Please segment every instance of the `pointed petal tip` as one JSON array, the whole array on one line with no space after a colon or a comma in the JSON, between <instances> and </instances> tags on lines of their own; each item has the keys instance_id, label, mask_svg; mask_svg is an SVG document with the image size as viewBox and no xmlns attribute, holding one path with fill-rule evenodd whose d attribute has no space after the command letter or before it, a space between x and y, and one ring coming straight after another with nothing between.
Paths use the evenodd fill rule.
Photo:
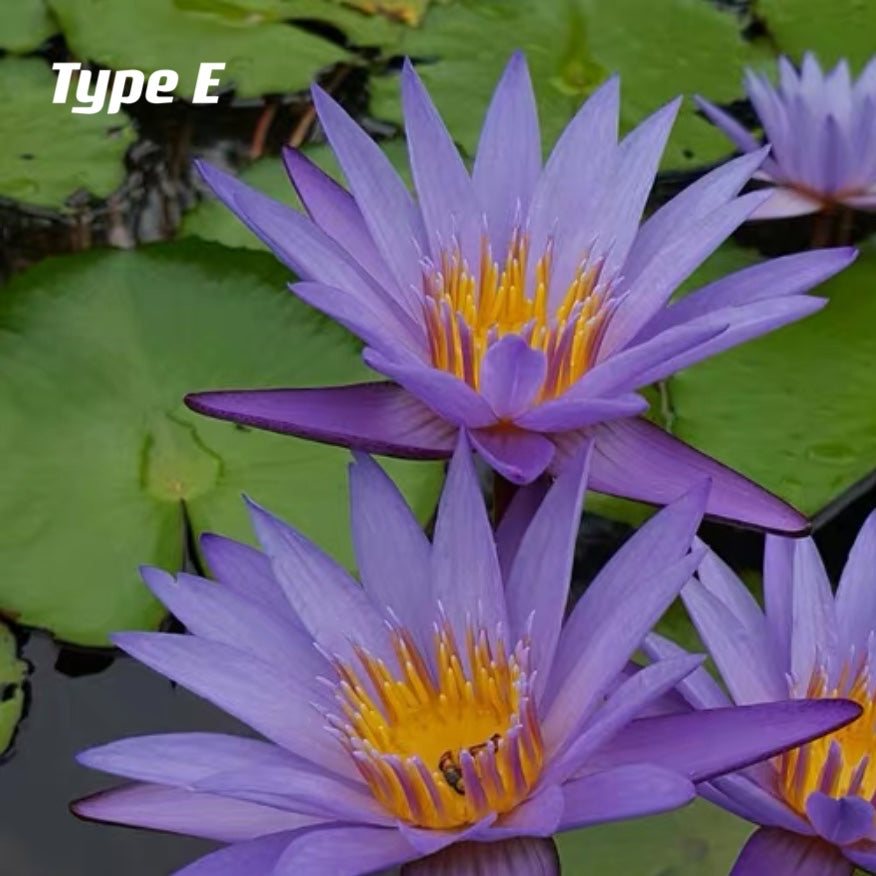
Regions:
<instances>
[{"instance_id":1,"label":"pointed petal tip","mask_svg":"<svg viewBox=\"0 0 876 876\"><path fill-rule=\"evenodd\" d=\"M505 79L509 77L529 77L529 67L526 55L524 50L518 48L512 52L502 74L501 79Z\"/></svg>"},{"instance_id":2,"label":"pointed petal tip","mask_svg":"<svg viewBox=\"0 0 876 876\"><path fill-rule=\"evenodd\" d=\"M219 539L223 538L219 534L212 532L203 532L198 536L198 541L201 546L215 542L218 538Z\"/></svg>"},{"instance_id":3,"label":"pointed petal tip","mask_svg":"<svg viewBox=\"0 0 876 876\"><path fill-rule=\"evenodd\" d=\"M324 103L328 101L334 102L330 95L316 82L313 82L310 87L310 93L315 104ZM319 108L317 105L317 111Z\"/></svg>"},{"instance_id":4,"label":"pointed petal tip","mask_svg":"<svg viewBox=\"0 0 876 876\"><path fill-rule=\"evenodd\" d=\"M594 93L601 92L611 95L614 97L619 97L621 81L620 73L613 73L599 85Z\"/></svg>"},{"instance_id":5,"label":"pointed petal tip","mask_svg":"<svg viewBox=\"0 0 876 876\"><path fill-rule=\"evenodd\" d=\"M772 704L778 709L795 709L794 716L799 725L794 737L783 750L804 744L840 729L854 722L863 714L863 708L857 703L851 700L835 698L822 698L820 699L792 700Z\"/></svg>"},{"instance_id":6,"label":"pointed petal tip","mask_svg":"<svg viewBox=\"0 0 876 876\"><path fill-rule=\"evenodd\" d=\"M88 813L91 801L98 795L90 795L73 801L68 804L69 811L76 817L82 820L88 821L92 820Z\"/></svg>"},{"instance_id":7,"label":"pointed petal tip","mask_svg":"<svg viewBox=\"0 0 876 876\"><path fill-rule=\"evenodd\" d=\"M836 256L837 260L843 262L843 267L847 266L856 260L860 252L856 246L845 246L841 247L826 248L821 251L825 254L831 254Z\"/></svg>"},{"instance_id":8,"label":"pointed petal tip","mask_svg":"<svg viewBox=\"0 0 876 876\"><path fill-rule=\"evenodd\" d=\"M751 157L752 161L755 162L755 170L759 168L770 154L772 151L772 144L768 143L760 147L745 154Z\"/></svg>"},{"instance_id":9,"label":"pointed petal tip","mask_svg":"<svg viewBox=\"0 0 876 876\"><path fill-rule=\"evenodd\" d=\"M689 506L698 511L698 515L701 517L706 513L709 497L711 493L713 485L713 477L704 476L696 481L691 487L677 498L671 505L676 507Z\"/></svg>"},{"instance_id":10,"label":"pointed petal tip","mask_svg":"<svg viewBox=\"0 0 876 876\"><path fill-rule=\"evenodd\" d=\"M228 183L238 183L237 177L204 159L194 159L193 163L196 169L205 183L217 197L224 198L227 194L227 190L224 195L221 189L227 189Z\"/></svg>"},{"instance_id":11,"label":"pointed petal tip","mask_svg":"<svg viewBox=\"0 0 876 876\"><path fill-rule=\"evenodd\" d=\"M327 117L334 113L347 115L346 110L326 91L318 83L312 83L310 90L311 98L318 117L324 126L331 125L331 121Z\"/></svg>"},{"instance_id":12,"label":"pointed petal tip","mask_svg":"<svg viewBox=\"0 0 876 876\"><path fill-rule=\"evenodd\" d=\"M112 645L126 653L131 654L131 649L136 648L137 644L142 641L145 637L155 635L154 633L146 633L141 631L131 630L114 632L109 635L109 640Z\"/></svg>"},{"instance_id":13,"label":"pointed petal tip","mask_svg":"<svg viewBox=\"0 0 876 876\"><path fill-rule=\"evenodd\" d=\"M138 567L138 571L142 580L152 593L160 600L161 598L158 594L166 587L174 585L177 581L176 577L170 573L160 568L143 564Z\"/></svg>"},{"instance_id":14,"label":"pointed petal tip","mask_svg":"<svg viewBox=\"0 0 876 876\"><path fill-rule=\"evenodd\" d=\"M218 393L208 391L203 392L197 392L187 393L183 398L183 403L191 410L197 413L209 415L212 411L217 409L210 403L210 397Z\"/></svg>"},{"instance_id":15,"label":"pointed petal tip","mask_svg":"<svg viewBox=\"0 0 876 876\"><path fill-rule=\"evenodd\" d=\"M687 669L685 678L704 664L708 658L708 655L697 653L685 653L674 657L669 657L663 658L663 661L667 660L672 661L682 669Z\"/></svg>"},{"instance_id":16,"label":"pointed petal tip","mask_svg":"<svg viewBox=\"0 0 876 876\"><path fill-rule=\"evenodd\" d=\"M826 702L836 703L836 719L839 723L830 729L837 729L858 719L863 713L863 707L855 701L842 699L830 700Z\"/></svg>"},{"instance_id":17,"label":"pointed petal tip","mask_svg":"<svg viewBox=\"0 0 876 876\"><path fill-rule=\"evenodd\" d=\"M276 522L274 516L266 509L258 503L247 494L243 492L242 498L247 510L251 517L253 517L270 522L272 524Z\"/></svg>"},{"instance_id":18,"label":"pointed petal tip","mask_svg":"<svg viewBox=\"0 0 876 876\"><path fill-rule=\"evenodd\" d=\"M281 158L288 174L294 186L295 180L296 172L302 165L310 163L306 156L302 153L300 149L284 144L281 150Z\"/></svg>"},{"instance_id":19,"label":"pointed petal tip","mask_svg":"<svg viewBox=\"0 0 876 876\"><path fill-rule=\"evenodd\" d=\"M812 532L812 523L807 517L787 503L782 503L785 505L782 524L775 522L761 527L768 536L773 536L800 539L809 537Z\"/></svg>"},{"instance_id":20,"label":"pointed petal tip","mask_svg":"<svg viewBox=\"0 0 876 876\"><path fill-rule=\"evenodd\" d=\"M156 566L143 563L137 567L139 575L145 580L150 579L173 577L169 572Z\"/></svg>"},{"instance_id":21,"label":"pointed petal tip","mask_svg":"<svg viewBox=\"0 0 876 876\"><path fill-rule=\"evenodd\" d=\"M403 103L422 96L428 93L420 75L410 57L405 57L402 65L401 78L402 99Z\"/></svg>"}]
</instances>

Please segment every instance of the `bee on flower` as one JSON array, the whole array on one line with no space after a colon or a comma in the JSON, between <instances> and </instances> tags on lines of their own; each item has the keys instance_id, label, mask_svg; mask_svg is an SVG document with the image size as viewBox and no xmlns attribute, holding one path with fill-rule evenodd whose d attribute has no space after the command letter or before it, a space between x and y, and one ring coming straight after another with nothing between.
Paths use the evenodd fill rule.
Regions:
<instances>
[{"instance_id":1,"label":"bee on flower","mask_svg":"<svg viewBox=\"0 0 876 876\"><path fill-rule=\"evenodd\" d=\"M261 551L211 535L202 546L217 581L144 569L145 582L189 631L185 634L130 632L113 637L122 650L249 725L262 739L205 733L175 733L122 740L83 753L83 764L127 779L130 783L77 802L73 810L84 818L194 835L227 845L178 872L177 876L357 876L400 865L416 876L487 872L500 876L558 873L555 852L545 840L557 832L674 809L694 799L695 785L835 730L860 714L859 706L836 697L659 715L661 699L701 664L703 658L685 654L631 670L630 656L699 565L704 550L690 546L707 501L708 483L702 483L659 513L637 532L596 578L565 622L566 601L592 442L585 443L553 485L521 537L491 530L469 446L462 435L454 454L430 543L392 481L372 459L360 454L351 469L351 524L361 584L296 531L254 504L250 508Z\"/></svg>"}]
</instances>

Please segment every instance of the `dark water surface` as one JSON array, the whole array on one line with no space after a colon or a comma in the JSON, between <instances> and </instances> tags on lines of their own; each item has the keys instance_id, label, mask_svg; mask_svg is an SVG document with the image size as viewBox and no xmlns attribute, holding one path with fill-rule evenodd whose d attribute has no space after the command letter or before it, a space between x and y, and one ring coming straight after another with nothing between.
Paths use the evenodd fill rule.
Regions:
<instances>
[{"instance_id":1,"label":"dark water surface","mask_svg":"<svg viewBox=\"0 0 876 876\"><path fill-rule=\"evenodd\" d=\"M79 821L67 808L69 801L116 784L117 780L77 765L74 759L78 751L122 737L170 731L203 730L238 732L242 727L229 717L132 660L121 657L100 672L72 678L55 668L60 649L48 636L32 634L22 652L33 668L30 705L11 755L0 769L0 872L5 876L165 876L214 847L205 841ZM96 659L66 653L61 656L67 667L79 672Z\"/></svg>"}]
</instances>

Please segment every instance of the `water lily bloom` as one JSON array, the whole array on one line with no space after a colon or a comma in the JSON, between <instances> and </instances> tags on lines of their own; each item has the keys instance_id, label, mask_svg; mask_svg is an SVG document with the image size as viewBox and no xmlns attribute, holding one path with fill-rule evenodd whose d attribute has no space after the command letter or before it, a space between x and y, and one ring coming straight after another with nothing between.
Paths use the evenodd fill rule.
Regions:
<instances>
[{"instance_id":1,"label":"water lily bloom","mask_svg":"<svg viewBox=\"0 0 876 876\"><path fill-rule=\"evenodd\" d=\"M748 96L758 116L772 151L754 176L771 184L771 195L750 215L751 219L771 219L809 214L842 206L863 210L876 210L876 57L869 63L856 81L852 81L848 64L844 59L830 72L824 74L813 54L806 53L799 73L786 57L779 59L779 86L774 86L767 77L750 70L744 75ZM705 115L726 134L743 153L760 154L761 143L734 118L701 97L696 97L697 103Z\"/></svg>"},{"instance_id":2,"label":"water lily bloom","mask_svg":"<svg viewBox=\"0 0 876 876\"><path fill-rule=\"evenodd\" d=\"M876 872L876 676L873 671L876 642L876 512L863 527L849 557L835 596L814 543L809 539L798 541L769 537L764 566L764 613L744 585L716 556L708 555L699 568L698 578L683 589L685 604L725 683L733 702L748 705L776 700L840 697L859 703L862 717L846 727L762 765L714 780L702 789L703 797L761 826L748 841L732 872L732 876L849 876L856 866ZM705 672L692 674L679 689L694 708L726 707L730 699ZM652 656L665 659L685 653L662 640L650 638L646 647Z\"/></svg>"},{"instance_id":3,"label":"water lily bloom","mask_svg":"<svg viewBox=\"0 0 876 876\"><path fill-rule=\"evenodd\" d=\"M858 713L855 705L838 700L725 708L666 717L647 717L647 711L703 660L687 654L632 672L629 657L696 568L703 552L689 548L707 499L703 483L650 520L609 563L563 623L590 445L571 459L518 542L494 539L469 448L463 436L451 464L431 544L392 482L368 456L360 456L351 469L352 529L361 585L304 536L253 504L250 511L262 551L211 535L203 549L218 582L148 568L143 575L151 589L189 630L187 634L128 632L114 637L119 648L250 725L264 740L203 733L152 736L123 740L84 753L81 762L134 782L74 804L82 817L206 837L229 845L182 870L180 876L354 876L424 858L422 873L445 860L431 857L457 843L495 843L677 808L695 796L694 783L745 765L840 726ZM503 846L490 873L511 876L517 856Z\"/></svg>"},{"instance_id":4,"label":"water lily bloom","mask_svg":"<svg viewBox=\"0 0 876 876\"><path fill-rule=\"evenodd\" d=\"M555 472L590 436L595 440L590 487L660 505L670 502L705 477L712 479L708 513L785 533L805 529L805 519L782 501L639 417L647 405L636 390L693 363L819 309L824 301L801 294L848 264L854 253L849 248L808 253L771 261L714 282L676 304L667 304L673 292L768 195L737 195L766 153L745 156L705 176L640 225L641 217L679 102L664 107L618 143L619 81L611 79L597 91L572 120L543 169L535 101L524 58L515 54L495 92L470 174L414 70L407 64L402 75L402 93L416 201L378 146L327 94L315 87L313 97L323 127L345 175L350 191L335 183L295 150L286 152L287 169L309 215L283 206L213 167L201 165L202 174L218 196L301 278L291 287L298 296L350 329L365 342L364 360L384 381L341 387L204 392L186 399L195 411L245 424L383 454L417 458L448 458L460 429L491 467L513 483L530 483L548 468Z\"/></svg>"}]
</instances>

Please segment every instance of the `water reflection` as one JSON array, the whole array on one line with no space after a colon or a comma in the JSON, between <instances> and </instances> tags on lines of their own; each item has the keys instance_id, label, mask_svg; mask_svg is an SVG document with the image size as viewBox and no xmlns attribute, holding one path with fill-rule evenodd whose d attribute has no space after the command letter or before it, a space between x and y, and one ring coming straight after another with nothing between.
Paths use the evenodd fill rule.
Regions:
<instances>
[{"instance_id":1,"label":"water reflection","mask_svg":"<svg viewBox=\"0 0 876 876\"><path fill-rule=\"evenodd\" d=\"M25 647L24 655L33 665L31 706L18 734L12 757L0 767L0 859L3 873L18 876L164 876L211 850L213 844L200 840L81 822L66 809L70 800L105 788L113 780L77 765L73 756L82 749L122 737L160 732L195 730L240 733L245 731L234 720L131 660L119 659L101 673L71 678L55 669L59 648L46 636L33 634Z\"/></svg>"}]
</instances>

